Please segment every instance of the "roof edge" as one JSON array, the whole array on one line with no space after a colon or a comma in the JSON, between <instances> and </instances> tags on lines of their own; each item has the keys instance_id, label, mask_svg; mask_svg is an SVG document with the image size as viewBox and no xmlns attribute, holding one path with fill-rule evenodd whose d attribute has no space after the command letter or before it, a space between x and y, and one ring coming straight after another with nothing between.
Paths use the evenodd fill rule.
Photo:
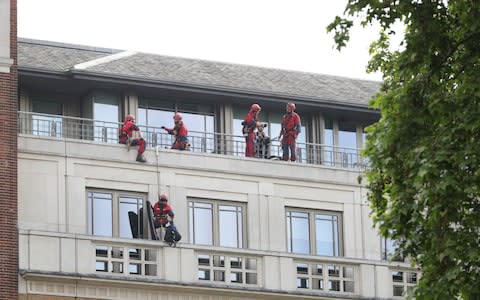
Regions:
<instances>
[{"instance_id":1,"label":"roof edge","mask_svg":"<svg viewBox=\"0 0 480 300\"><path fill-rule=\"evenodd\" d=\"M88 46L75 44L56 42L52 41L24 38L19 37L17 40L20 44L21 43L36 45L40 45L49 46L68 49L73 49L91 51L104 53L115 54L124 51L124 50L109 48L98 47L92 46Z\"/></svg>"}]
</instances>

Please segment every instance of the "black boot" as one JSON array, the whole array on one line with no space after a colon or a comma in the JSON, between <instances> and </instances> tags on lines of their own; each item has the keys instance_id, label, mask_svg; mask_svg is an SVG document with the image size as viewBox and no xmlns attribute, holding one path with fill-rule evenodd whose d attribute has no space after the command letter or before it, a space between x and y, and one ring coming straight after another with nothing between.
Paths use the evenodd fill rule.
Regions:
<instances>
[{"instance_id":1,"label":"black boot","mask_svg":"<svg viewBox=\"0 0 480 300\"><path fill-rule=\"evenodd\" d=\"M141 162L146 162L146 160L143 156L142 154L138 154L136 160L136 161Z\"/></svg>"}]
</instances>

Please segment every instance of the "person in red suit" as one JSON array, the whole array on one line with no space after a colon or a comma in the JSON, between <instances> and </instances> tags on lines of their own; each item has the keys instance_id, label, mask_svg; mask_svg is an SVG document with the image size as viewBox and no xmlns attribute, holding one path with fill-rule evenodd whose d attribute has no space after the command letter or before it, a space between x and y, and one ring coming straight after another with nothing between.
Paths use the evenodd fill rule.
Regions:
<instances>
[{"instance_id":1,"label":"person in red suit","mask_svg":"<svg viewBox=\"0 0 480 300\"><path fill-rule=\"evenodd\" d=\"M144 139L140 135L140 131L139 127L135 123L135 117L130 114L125 117L124 125L123 124L119 138L119 143L128 145L128 150L130 146L138 146L138 151L136 161L141 162L147 162L143 154L145 150L146 144ZM133 134L135 132L138 137L134 137Z\"/></svg>"},{"instance_id":2,"label":"person in red suit","mask_svg":"<svg viewBox=\"0 0 480 300\"><path fill-rule=\"evenodd\" d=\"M281 141L283 153L283 160L288 161L290 158L291 162L296 160L296 137L300 134L301 130L301 122L300 117L295 111L296 107L294 103L288 103L286 107L287 113L283 115L282 122L282 127L278 138L282 138Z\"/></svg>"},{"instance_id":3,"label":"person in red suit","mask_svg":"<svg viewBox=\"0 0 480 300\"><path fill-rule=\"evenodd\" d=\"M167 223L170 222L170 225L173 225L174 213L171 206L168 203L168 197L165 193L161 194L159 192L159 198L158 202L154 205L153 209L153 213L155 218L155 227L166 227Z\"/></svg>"},{"instance_id":4,"label":"person in red suit","mask_svg":"<svg viewBox=\"0 0 480 300\"><path fill-rule=\"evenodd\" d=\"M260 123L259 118L259 114L261 110L260 105L256 104L252 104L249 111L244 119L242 123L243 127L242 132L246 139L246 144L245 157L253 157L255 154L254 147L255 133L254 131Z\"/></svg>"},{"instance_id":5,"label":"person in red suit","mask_svg":"<svg viewBox=\"0 0 480 300\"><path fill-rule=\"evenodd\" d=\"M179 113L175 113L173 117L174 121L174 128L167 128L163 126L161 128L167 131L168 134L173 135L175 136L175 140L173 144L172 145L171 149L184 150L188 150L189 146L188 137L187 139L188 134L188 130L183 121L182 115Z\"/></svg>"}]
</instances>

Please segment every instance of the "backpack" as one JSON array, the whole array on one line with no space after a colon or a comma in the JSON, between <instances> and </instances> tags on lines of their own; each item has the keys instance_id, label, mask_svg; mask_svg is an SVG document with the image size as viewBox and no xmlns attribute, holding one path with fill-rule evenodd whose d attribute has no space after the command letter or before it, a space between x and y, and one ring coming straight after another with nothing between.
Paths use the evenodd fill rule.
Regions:
<instances>
[{"instance_id":1,"label":"backpack","mask_svg":"<svg viewBox=\"0 0 480 300\"><path fill-rule=\"evenodd\" d=\"M165 234L164 239L165 243L166 241L170 246L174 245L175 246L177 242L181 240L182 237L181 236L174 225L170 225L170 224L166 226Z\"/></svg>"}]
</instances>

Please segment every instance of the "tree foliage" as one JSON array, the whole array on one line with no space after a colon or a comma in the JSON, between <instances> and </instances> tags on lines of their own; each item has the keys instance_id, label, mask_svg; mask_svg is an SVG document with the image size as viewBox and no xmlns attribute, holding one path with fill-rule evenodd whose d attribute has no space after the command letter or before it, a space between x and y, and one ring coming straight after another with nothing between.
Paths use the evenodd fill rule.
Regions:
<instances>
[{"instance_id":1,"label":"tree foliage","mask_svg":"<svg viewBox=\"0 0 480 300\"><path fill-rule=\"evenodd\" d=\"M480 0L420 0L414 1L392 0L349 0L343 18L337 17L326 30L334 32L337 48L342 48L348 40L353 18L361 18L361 24L379 23L381 28L378 38L370 47L371 59L368 66L369 71L382 71L384 81L380 92L371 103L372 107L381 111L381 119L367 129L368 137L365 153L371 164L367 174L369 189L369 199L374 220L383 235L398 241L400 254L410 257L413 263L421 268L422 275L415 293L416 299L480 299ZM401 49L391 50L390 43L395 22L403 23L405 30Z\"/></svg>"}]
</instances>

